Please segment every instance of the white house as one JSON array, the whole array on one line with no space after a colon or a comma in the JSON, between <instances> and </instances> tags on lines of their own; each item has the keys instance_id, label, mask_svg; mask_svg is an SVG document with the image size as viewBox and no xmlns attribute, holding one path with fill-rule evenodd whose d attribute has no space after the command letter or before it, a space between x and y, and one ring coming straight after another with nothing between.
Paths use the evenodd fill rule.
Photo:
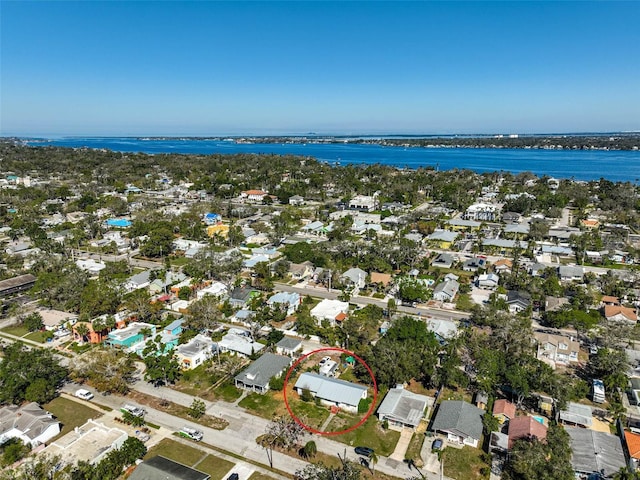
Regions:
<instances>
[{"instance_id":1,"label":"white house","mask_svg":"<svg viewBox=\"0 0 640 480\"><path fill-rule=\"evenodd\" d=\"M347 314L349 307L349 303L336 300L324 299L310 311L311 316L317 320L320 326L323 320L327 320L332 326L335 325L336 319L340 314Z\"/></svg>"},{"instance_id":2,"label":"white house","mask_svg":"<svg viewBox=\"0 0 640 480\"><path fill-rule=\"evenodd\" d=\"M366 284L366 279L367 273L363 270L359 268L350 268L341 275L340 279L345 283L359 289L364 288Z\"/></svg>"},{"instance_id":3,"label":"white house","mask_svg":"<svg viewBox=\"0 0 640 480\"><path fill-rule=\"evenodd\" d=\"M459 288L459 283L453 279L449 281L443 282L436 286L433 292L433 298L440 301L447 302L451 302L457 293Z\"/></svg>"},{"instance_id":4,"label":"white house","mask_svg":"<svg viewBox=\"0 0 640 480\"><path fill-rule=\"evenodd\" d=\"M299 293L295 292L280 292L273 295L267 301L268 306L275 306L273 305L281 306L285 308L288 316L292 315L298 308L301 303L301 297Z\"/></svg>"},{"instance_id":5,"label":"white house","mask_svg":"<svg viewBox=\"0 0 640 480\"><path fill-rule=\"evenodd\" d=\"M534 336L537 343L537 358L547 363L554 369L557 365L565 365L578 362L578 355L580 347L578 342L571 338L560 335L556 335L539 332L535 332Z\"/></svg>"},{"instance_id":6,"label":"white house","mask_svg":"<svg viewBox=\"0 0 640 480\"><path fill-rule=\"evenodd\" d=\"M260 190L247 190L240 193L240 198L245 200L251 203L261 203L268 194L267 192Z\"/></svg>"},{"instance_id":7,"label":"white house","mask_svg":"<svg viewBox=\"0 0 640 480\"><path fill-rule=\"evenodd\" d=\"M301 374L294 386L298 394L302 394L303 390L308 390L314 398L318 398L322 404L332 407L334 406L353 413L357 412L360 401L367 398L368 392L367 387L342 380L324 376L314 373L305 372Z\"/></svg>"},{"instance_id":8,"label":"white house","mask_svg":"<svg viewBox=\"0 0 640 480\"><path fill-rule=\"evenodd\" d=\"M356 195L349 202L349 209L370 212L376 209L377 204L377 200L375 196Z\"/></svg>"},{"instance_id":9,"label":"white house","mask_svg":"<svg viewBox=\"0 0 640 480\"><path fill-rule=\"evenodd\" d=\"M495 205L486 203L475 203L467 208L465 213L462 218L466 220L485 221L492 221L496 220L499 214L499 207Z\"/></svg>"},{"instance_id":10,"label":"white house","mask_svg":"<svg viewBox=\"0 0 640 480\"><path fill-rule=\"evenodd\" d=\"M33 402L22 406L11 405L0 407L0 445L13 438L18 438L24 443L34 447L45 443L59 434L61 430L59 422L54 419L52 415L44 410L37 403Z\"/></svg>"},{"instance_id":11,"label":"white house","mask_svg":"<svg viewBox=\"0 0 640 480\"><path fill-rule=\"evenodd\" d=\"M202 334L198 334L185 344L179 345L175 348L175 354L179 362L183 369L194 369L212 357L213 353L214 344L211 338Z\"/></svg>"},{"instance_id":12,"label":"white house","mask_svg":"<svg viewBox=\"0 0 640 480\"><path fill-rule=\"evenodd\" d=\"M95 261L94 259L88 259L84 260L80 259L76 261L76 265L81 269L86 271L92 275L98 275L100 271L107 267L104 262Z\"/></svg>"},{"instance_id":13,"label":"white house","mask_svg":"<svg viewBox=\"0 0 640 480\"><path fill-rule=\"evenodd\" d=\"M228 352L246 357L258 352L265 348L265 345L253 341L249 336L239 335L235 333L229 332L217 343L217 346L221 352Z\"/></svg>"},{"instance_id":14,"label":"white house","mask_svg":"<svg viewBox=\"0 0 640 480\"><path fill-rule=\"evenodd\" d=\"M499 276L493 272L488 274L483 274L479 275L477 281L478 287L486 289L493 289L497 287L499 283Z\"/></svg>"},{"instance_id":15,"label":"white house","mask_svg":"<svg viewBox=\"0 0 640 480\"><path fill-rule=\"evenodd\" d=\"M198 299L200 299L208 295L215 297L221 300L228 296L228 289L223 283L219 282L214 282L207 287L197 291L196 295Z\"/></svg>"}]
</instances>

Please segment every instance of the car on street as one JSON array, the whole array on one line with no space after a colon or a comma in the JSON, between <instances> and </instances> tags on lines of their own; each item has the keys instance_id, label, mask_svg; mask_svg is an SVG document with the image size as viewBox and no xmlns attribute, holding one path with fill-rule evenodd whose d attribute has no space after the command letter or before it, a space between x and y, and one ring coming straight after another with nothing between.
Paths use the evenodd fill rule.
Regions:
<instances>
[{"instance_id":1,"label":"car on street","mask_svg":"<svg viewBox=\"0 0 640 480\"><path fill-rule=\"evenodd\" d=\"M137 417L142 417L146 413L145 410L139 407L134 406L130 404L124 404L120 409L122 413L126 413L125 412Z\"/></svg>"},{"instance_id":2,"label":"car on street","mask_svg":"<svg viewBox=\"0 0 640 480\"><path fill-rule=\"evenodd\" d=\"M355 453L359 455L362 455L366 457L370 457L374 452L374 450L368 447L358 446L359 447L355 447Z\"/></svg>"},{"instance_id":3,"label":"car on street","mask_svg":"<svg viewBox=\"0 0 640 480\"><path fill-rule=\"evenodd\" d=\"M435 439L432 444L432 451L438 451L442 449L443 445L443 440L438 438L439 439Z\"/></svg>"},{"instance_id":4,"label":"car on street","mask_svg":"<svg viewBox=\"0 0 640 480\"><path fill-rule=\"evenodd\" d=\"M75 396L84 400L90 400L94 398L94 394L89 391L85 389L79 389L75 392Z\"/></svg>"},{"instance_id":5,"label":"car on street","mask_svg":"<svg viewBox=\"0 0 640 480\"><path fill-rule=\"evenodd\" d=\"M201 441L203 438L203 432L191 427L186 426L177 431L178 435L187 438L191 439L197 442Z\"/></svg>"},{"instance_id":6,"label":"car on street","mask_svg":"<svg viewBox=\"0 0 640 480\"><path fill-rule=\"evenodd\" d=\"M226 479L229 480L239 480L239 474L237 473L233 473Z\"/></svg>"}]
</instances>

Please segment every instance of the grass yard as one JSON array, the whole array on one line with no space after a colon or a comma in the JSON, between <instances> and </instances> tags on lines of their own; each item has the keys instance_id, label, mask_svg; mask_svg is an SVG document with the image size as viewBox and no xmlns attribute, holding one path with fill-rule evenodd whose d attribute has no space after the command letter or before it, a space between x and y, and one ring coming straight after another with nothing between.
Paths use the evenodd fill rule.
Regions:
<instances>
[{"instance_id":1,"label":"grass yard","mask_svg":"<svg viewBox=\"0 0 640 480\"><path fill-rule=\"evenodd\" d=\"M413 460L418 465L422 465L423 462L420 456L420 453L426 437L423 433L414 433L412 437L406 452L405 458L409 458Z\"/></svg>"},{"instance_id":2,"label":"grass yard","mask_svg":"<svg viewBox=\"0 0 640 480\"><path fill-rule=\"evenodd\" d=\"M271 419L281 410L284 409L284 402L276 400L271 393L264 394L264 395L256 393L251 393L244 398L244 399L240 401L238 405L264 418Z\"/></svg>"},{"instance_id":3,"label":"grass yard","mask_svg":"<svg viewBox=\"0 0 640 480\"><path fill-rule=\"evenodd\" d=\"M466 401L470 403L472 402L472 395L464 390L452 390L448 388L444 388L438 400L440 401L449 400L459 400Z\"/></svg>"},{"instance_id":4,"label":"grass yard","mask_svg":"<svg viewBox=\"0 0 640 480\"><path fill-rule=\"evenodd\" d=\"M203 451L167 438L162 440L156 445L148 450L148 451L144 458L145 460L153 457L159 455L170 459L188 466L193 465L200 460L206 455Z\"/></svg>"},{"instance_id":5,"label":"grass yard","mask_svg":"<svg viewBox=\"0 0 640 480\"><path fill-rule=\"evenodd\" d=\"M45 332L41 331L36 331L28 334L23 338L27 339L41 343L45 343L46 339L45 336Z\"/></svg>"},{"instance_id":6,"label":"grass yard","mask_svg":"<svg viewBox=\"0 0 640 480\"><path fill-rule=\"evenodd\" d=\"M400 432L392 430L384 430L378 421L377 417L373 415L368 418L366 422L358 428L350 432L331 438L353 447L362 446L373 448L379 455L388 456L393 452L400 436ZM339 413L332 420L327 429L329 431L336 431L343 430L352 426L359 422L362 416Z\"/></svg>"},{"instance_id":7,"label":"grass yard","mask_svg":"<svg viewBox=\"0 0 640 480\"><path fill-rule=\"evenodd\" d=\"M326 407L318 406L313 402L306 402L295 399L290 399L290 406L295 415L306 424L314 428L319 428L329 416L330 412Z\"/></svg>"},{"instance_id":8,"label":"grass yard","mask_svg":"<svg viewBox=\"0 0 640 480\"><path fill-rule=\"evenodd\" d=\"M196 465L194 468L210 475L212 480L222 480L229 471L233 468L235 464L231 462L213 455L209 454L206 458Z\"/></svg>"},{"instance_id":9,"label":"grass yard","mask_svg":"<svg viewBox=\"0 0 640 480\"><path fill-rule=\"evenodd\" d=\"M195 396L199 396L202 392L212 386L215 379L213 375L205 370L204 366L201 365L194 369L184 371L182 376L175 384L172 388L187 394Z\"/></svg>"},{"instance_id":10,"label":"grass yard","mask_svg":"<svg viewBox=\"0 0 640 480\"><path fill-rule=\"evenodd\" d=\"M216 397L221 399L227 402L234 402L242 395L242 391L229 382L224 382L213 390Z\"/></svg>"},{"instance_id":11,"label":"grass yard","mask_svg":"<svg viewBox=\"0 0 640 480\"><path fill-rule=\"evenodd\" d=\"M274 477L261 473L263 472L254 471L251 475L248 480L274 480Z\"/></svg>"},{"instance_id":12,"label":"grass yard","mask_svg":"<svg viewBox=\"0 0 640 480\"><path fill-rule=\"evenodd\" d=\"M1 330L9 334L14 335L20 337L26 336L29 333L28 329L23 326L19 325L13 325L4 328Z\"/></svg>"},{"instance_id":13,"label":"grass yard","mask_svg":"<svg viewBox=\"0 0 640 480\"><path fill-rule=\"evenodd\" d=\"M84 424L87 420L101 417L103 413L92 408L70 399L62 397L57 397L50 402L42 405L42 408L52 413L62 424L61 432L54 440L64 435L75 428Z\"/></svg>"},{"instance_id":14,"label":"grass yard","mask_svg":"<svg viewBox=\"0 0 640 480\"><path fill-rule=\"evenodd\" d=\"M450 447L446 447L443 452L444 470L444 475L457 480L479 480L489 478L490 466L482 459L483 453L481 449L465 446L461 449Z\"/></svg>"}]
</instances>

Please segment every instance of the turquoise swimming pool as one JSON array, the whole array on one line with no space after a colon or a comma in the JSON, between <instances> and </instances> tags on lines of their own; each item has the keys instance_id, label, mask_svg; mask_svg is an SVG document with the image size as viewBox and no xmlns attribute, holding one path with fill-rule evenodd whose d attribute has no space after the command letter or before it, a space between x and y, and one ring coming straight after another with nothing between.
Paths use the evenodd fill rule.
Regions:
<instances>
[{"instance_id":1,"label":"turquoise swimming pool","mask_svg":"<svg viewBox=\"0 0 640 480\"><path fill-rule=\"evenodd\" d=\"M131 225L131 221L126 219L109 219L105 222L108 226L117 227L128 227Z\"/></svg>"}]
</instances>

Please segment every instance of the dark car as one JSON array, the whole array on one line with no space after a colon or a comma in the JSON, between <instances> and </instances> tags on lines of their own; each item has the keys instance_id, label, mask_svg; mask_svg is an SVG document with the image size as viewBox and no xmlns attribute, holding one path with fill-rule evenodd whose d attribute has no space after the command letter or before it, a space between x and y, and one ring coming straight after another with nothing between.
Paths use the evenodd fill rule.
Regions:
<instances>
[{"instance_id":1,"label":"dark car","mask_svg":"<svg viewBox=\"0 0 640 480\"><path fill-rule=\"evenodd\" d=\"M238 473L233 473L226 479L229 480L239 480L239 476Z\"/></svg>"},{"instance_id":2,"label":"dark car","mask_svg":"<svg viewBox=\"0 0 640 480\"><path fill-rule=\"evenodd\" d=\"M359 455L364 455L362 456L370 457L374 452L374 450L368 447L357 446L359 447L355 447L355 453Z\"/></svg>"},{"instance_id":3,"label":"dark car","mask_svg":"<svg viewBox=\"0 0 640 480\"><path fill-rule=\"evenodd\" d=\"M432 444L432 451L437 451L442 449L443 445L443 440L441 439L435 439L433 443Z\"/></svg>"}]
</instances>

